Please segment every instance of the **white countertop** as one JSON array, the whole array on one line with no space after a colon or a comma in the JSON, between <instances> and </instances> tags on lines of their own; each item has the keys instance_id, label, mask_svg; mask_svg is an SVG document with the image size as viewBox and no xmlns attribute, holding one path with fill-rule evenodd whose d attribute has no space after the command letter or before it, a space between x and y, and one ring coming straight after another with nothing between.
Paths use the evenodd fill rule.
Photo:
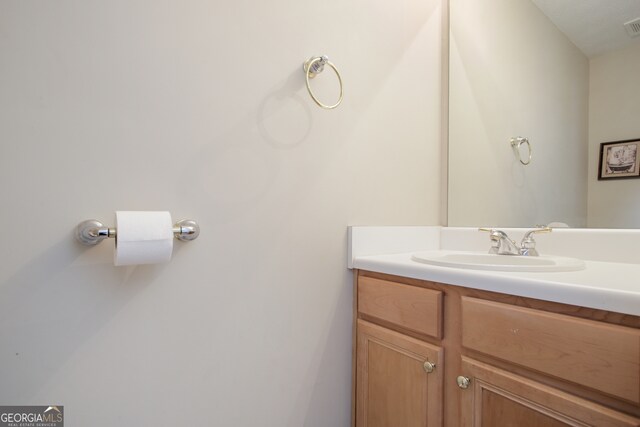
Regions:
<instances>
[{"instance_id":1,"label":"white countertop","mask_svg":"<svg viewBox=\"0 0 640 427\"><path fill-rule=\"evenodd\" d=\"M445 227L424 227L428 232L417 233L407 227L396 227L400 237L395 241L389 233L389 229L385 228L384 239L392 239L395 253L404 247L399 242L403 236L419 236L409 238L406 246L407 252L384 254L384 243L378 240L374 246L368 243L376 240L370 232L376 229L372 227L358 227L357 233L350 232L350 267L370 271L491 291L629 314L640 316L640 263L599 261L585 259L585 270L566 272L510 272L474 270L435 266L413 261L411 257L412 253L422 250L447 249L459 249L461 248L441 247L440 240L434 242L435 230L445 231ZM362 245L357 234L367 234L367 245ZM368 248L378 254L367 254ZM611 253L607 253L605 259L611 259ZM635 252L640 250L634 245ZM560 253L553 255L568 255Z\"/></svg>"}]
</instances>

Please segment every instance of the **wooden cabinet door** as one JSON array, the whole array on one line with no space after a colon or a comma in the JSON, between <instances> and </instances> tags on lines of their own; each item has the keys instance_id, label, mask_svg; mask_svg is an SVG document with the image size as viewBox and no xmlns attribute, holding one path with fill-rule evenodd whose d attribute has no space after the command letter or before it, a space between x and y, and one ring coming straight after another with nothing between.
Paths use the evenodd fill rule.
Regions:
<instances>
[{"instance_id":1,"label":"wooden cabinet door","mask_svg":"<svg viewBox=\"0 0 640 427\"><path fill-rule=\"evenodd\" d=\"M356 427L433 427L442 425L443 386L442 379L442 349L424 342L358 319L357 324L357 351L356 414ZM429 374L429 363L436 366Z\"/></svg>"},{"instance_id":2,"label":"wooden cabinet door","mask_svg":"<svg viewBox=\"0 0 640 427\"><path fill-rule=\"evenodd\" d=\"M463 356L462 367L462 375L470 381L467 389L461 389L461 427L563 427L570 426L623 427L640 426L640 420L605 407L497 368Z\"/></svg>"}]
</instances>

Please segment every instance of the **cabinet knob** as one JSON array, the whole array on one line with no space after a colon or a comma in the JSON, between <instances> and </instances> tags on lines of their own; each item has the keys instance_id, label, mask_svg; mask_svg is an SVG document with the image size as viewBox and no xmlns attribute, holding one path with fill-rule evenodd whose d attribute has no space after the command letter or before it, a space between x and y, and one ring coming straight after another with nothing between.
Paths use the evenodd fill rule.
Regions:
<instances>
[{"instance_id":1,"label":"cabinet knob","mask_svg":"<svg viewBox=\"0 0 640 427\"><path fill-rule=\"evenodd\" d=\"M471 381L468 377L462 376L458 376L456 380L457 380L457 384L459 388L463 389L467 389L469 386Z\"/></svg>"},{"instance_id":2,"label":"cabinet knob","mask_svg":"<svg viewBox=\"0 0 640 427\"><path fill-rule=\"evenodd\" d=\"M436 364L432 363L428 361L425 361L423 365L423 369L424 369L426 373L432 373L436 367Z\"/></svg>"}]
</instances>

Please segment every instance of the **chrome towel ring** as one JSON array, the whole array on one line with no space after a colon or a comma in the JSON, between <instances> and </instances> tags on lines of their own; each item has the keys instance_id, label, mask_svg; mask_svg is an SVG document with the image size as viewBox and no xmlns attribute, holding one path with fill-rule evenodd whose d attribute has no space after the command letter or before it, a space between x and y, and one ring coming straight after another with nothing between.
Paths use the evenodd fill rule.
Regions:
<instances>
[{"instance_id":1,"label":"chrome towel ring","mask_svg":"<svg viewBox=\"0 0 640 427\"><path fill-rule=\"evenodd\" d=\"M311 97L316 104L322 108L327 109L334 109L342 102L343 96L343 83L339 72L333 63L329 61L327 56L323 55L323 56L309 58L303 65L303 69L305 73L306 87ZM335 104L329 105L322 103L314 94L310 85L310 80L323 71L326 64L331 67L337 76L340 88L339 98Z\"/></svg>"},{"instance_id":2,"label":"chrome towel ring","mask_svg":"<svg viewBox=\"0 0 640 427\"><path fill-rule=\"evenodd\" d=\"M517 158L523 166L529 165L531 161L532 157L532 149L530 143L526 137L513 137L510 141L511 146L514 150ZM526 144L528 149L528 157L526 161L522 160L520 148L523 144Z\"/></svg>"}]
</instances>

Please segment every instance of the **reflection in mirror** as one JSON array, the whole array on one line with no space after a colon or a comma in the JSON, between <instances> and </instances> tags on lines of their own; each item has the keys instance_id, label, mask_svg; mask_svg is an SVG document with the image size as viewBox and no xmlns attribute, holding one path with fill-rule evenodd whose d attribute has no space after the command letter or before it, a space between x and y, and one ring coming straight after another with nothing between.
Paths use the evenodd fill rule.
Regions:
<instances>
[{"instance_id":1,"label":"reflection in mirror","mask_svg":"<svg viewBox=\"0 0 640 427\"><path fill-rule=\"evenodd\" d=\"M623 24L640 17L640 0L564 0L449 0L451 9L448 226L530 227L536 224L565 223L573 227L640 228L640 179L597 181L600 143L624 140L640 139L640 117L636 106L640 95L640 36L633 37ZM517 137L528 138L533 156L529 165L522 165L510 142Z\"/></svg>"}]
</instances>

